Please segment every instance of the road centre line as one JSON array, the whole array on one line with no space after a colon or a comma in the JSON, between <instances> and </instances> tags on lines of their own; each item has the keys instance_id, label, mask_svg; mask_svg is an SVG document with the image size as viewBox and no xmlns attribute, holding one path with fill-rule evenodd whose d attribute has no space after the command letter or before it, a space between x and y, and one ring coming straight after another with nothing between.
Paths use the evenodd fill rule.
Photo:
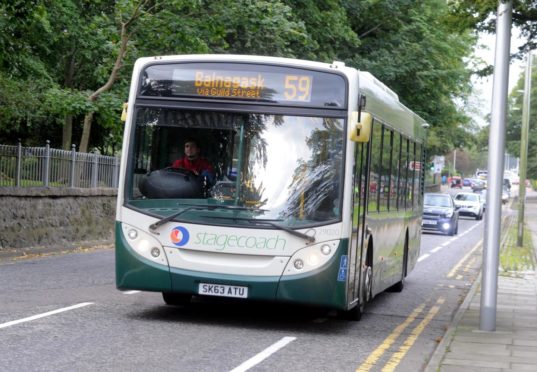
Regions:
<instances>
[{"instance_id":1,"label":"road centre line","mask_svg":"<svg viewBox=\"0 0 537 372\"><path fill-rule=\"evenodd\" d=\"M417 262L420 262L425 259L429 257L431 255L427 253L426 253L422 255L417 259Z\"/></svg>"},{"instance_id":2,"label":"road centre line","mask_svg":"<svg viewBox=\"0 0 537 372\"><path fill-rule=\"evenodd\" d=\"M431 250L432 253L435 253L439 251L440 250L446 246L444 245L440 245L442 246L438 246L432 249Z\"/></svg>"},{"instance_id":3,"label":"road centre line","mask_svg":"<svg viewBox=\"0 0 537 372\"><path fill-rule=\"evenodd\" d=\"M84 302L71 306L54 310L24 318L0 324L0 329L26 322L32 321L38 319L49 316L68 311L94 304L91 302Z\"/></svg>"},{"instance_id":4,"label":"road centre line","mask_svg":"<svg viewBox=\"0 0 537 372\"><path fill-rule=\"evenodd\" d=\"M365 362L360 365L356 370L356 372L363 372L371 370L382 356L392 345L396 340L402 333L416 318L425 308L425 303L423 303L416 308L415 308L411 314L406 318L404 322L397 326L392 332L368 357Z\"/></svg>"},{"instance_id":5,"label":"road centre line","mask_svg":"<svg viewBox=\"0 0 537 372\"><path fill-rule=\"evenodd\" d=\"M123 291L122 293L126 295L136 294L142 292L139 290L129 290L127 291Z\"/></svg>"},{"instance_id":6,"label":"road centre line","mask_svg":"<svg viewBox=\"0 0 537 372\"><path fill-rule=\"evenodd\" d=\"M426 316L411 332L411 333L399 348L398 352L394 353L392 356L382 369L382 372L390 372L395 371L396 368L407 353L414 344L419 336L423 331L428 324L440 310L440 306L446 301L442 296L437 301L435 306L430 309Z\"/></svg>"},{"instance_id":7,"label":"road centre line","mask_svg":"<svg viewBox=\"0 0 537 372\"><path fill-rule=\"evenodd\" d=\"M296 337L283 337L283 338L248 360L232 370L230 372L241 372L246 371L251 368L258 364L280 349L284 347L288 344L296 339Z\"/></svg>"}]
</instances>

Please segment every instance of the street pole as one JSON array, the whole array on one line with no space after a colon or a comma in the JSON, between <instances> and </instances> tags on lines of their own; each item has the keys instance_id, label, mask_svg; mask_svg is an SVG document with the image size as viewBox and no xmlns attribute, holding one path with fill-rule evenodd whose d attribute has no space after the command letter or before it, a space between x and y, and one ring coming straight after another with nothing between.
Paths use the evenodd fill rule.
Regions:
<instances>
[{"instance_id":1,"label":"street pole","mask_svg":"<svg viewBox=\"0 0 537 372\"><path fill-rule=\"evenodd\" d=\"M505 151L505 139L509 64L510 34L512 15L512 1L499 0L496 25L496 39L490 131L488 153L488 181L487 204L487 217L485 221L482 281L480 313L480 331L496 331L496 315L499 253L500 230L501 224L501 195L503 180L503 155Z\"/></svg>"},{"instance_id":2,"label":"street pole","mask_svg":"<svg viewBox=\"0 0 537 372\"><path fill-rule=\"evenodd\" d=\"M527 67L526 65L522 115L521 140L520 157L518 205L518 218L517 241L517 247L522 247L523 243L524 220L525 198L526 185L525 185L527 166L528 139L529 125L529 118L530 104L532 57L531 50L528 54Z\"/></svg>"}]
</instances>

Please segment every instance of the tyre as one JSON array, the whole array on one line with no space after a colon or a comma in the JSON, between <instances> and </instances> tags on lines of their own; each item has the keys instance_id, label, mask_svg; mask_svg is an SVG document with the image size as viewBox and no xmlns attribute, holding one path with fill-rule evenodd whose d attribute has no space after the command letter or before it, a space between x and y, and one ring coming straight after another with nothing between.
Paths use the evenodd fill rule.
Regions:
<instances>
[{"instance_id":1,"label":"tyre","mask_svg":"<svg viewBox=\"0 0 537 372\"><path fill-rule=\"evenodd\" d=\"M191 300L192 296L188 294L178 293L163 292L162 294L164 302L168 305L173 306L184 306L189 304Z\"/></svg>"}]
</instances>

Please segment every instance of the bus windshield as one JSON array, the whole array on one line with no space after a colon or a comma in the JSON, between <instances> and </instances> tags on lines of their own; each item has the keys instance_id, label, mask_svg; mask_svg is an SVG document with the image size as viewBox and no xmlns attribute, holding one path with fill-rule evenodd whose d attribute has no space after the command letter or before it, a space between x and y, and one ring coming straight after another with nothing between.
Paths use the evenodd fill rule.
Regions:
<instances>
[{"instance_id":1,"label":"bus windshield","mask_svg":"<svg viewBox=\"0 0 537 372\"><path fill-rule=\"evenodd\" d=\"M270 221L278 225L297 228L335 222L341 218L340 208L342 189L344 142L344 119L331 117L317 117L248 113L236 113L164 108L138 107L136 112L133 156L130 160L127 176L127 204L155 216L165 218L177 213L176 221L205 224L259 227L262 221ZM171 167L184 155L185 143L194 138L200 150L200 157L211 164L213 174L209 176ZM216 206L234 206L229 209Z\"/></svg>"}]
</instances>

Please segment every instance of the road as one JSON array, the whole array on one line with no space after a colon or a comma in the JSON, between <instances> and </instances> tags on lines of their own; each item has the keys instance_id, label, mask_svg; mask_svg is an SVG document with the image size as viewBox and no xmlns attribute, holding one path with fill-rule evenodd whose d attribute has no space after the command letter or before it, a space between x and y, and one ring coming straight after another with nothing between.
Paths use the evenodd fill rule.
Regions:
<instances>
[{"instance_id":1,"label":"road","mask_svg":"<svg viewBox=\"0 0 537 372\"><path fill-rule=\"evenodd\" d=\"M318 309L261 303L249 303L212 300L196 301L187 308L165 306L159 293L137 292L121 292L115 289L113 250L107 249L86 253L74 253L28 260L0 262L0 371L138 371L159 370L182 371L329 371L380 370L417 371L424 367L478 273L481 262L480 242L483 235L483 222L461 217L458 236L452 237L435 234L424 234L422 238L421 255L416 268L407 278L403 293L380 293L368 306L361 322L346 321Z\"/></svg>"}]
</instances>

